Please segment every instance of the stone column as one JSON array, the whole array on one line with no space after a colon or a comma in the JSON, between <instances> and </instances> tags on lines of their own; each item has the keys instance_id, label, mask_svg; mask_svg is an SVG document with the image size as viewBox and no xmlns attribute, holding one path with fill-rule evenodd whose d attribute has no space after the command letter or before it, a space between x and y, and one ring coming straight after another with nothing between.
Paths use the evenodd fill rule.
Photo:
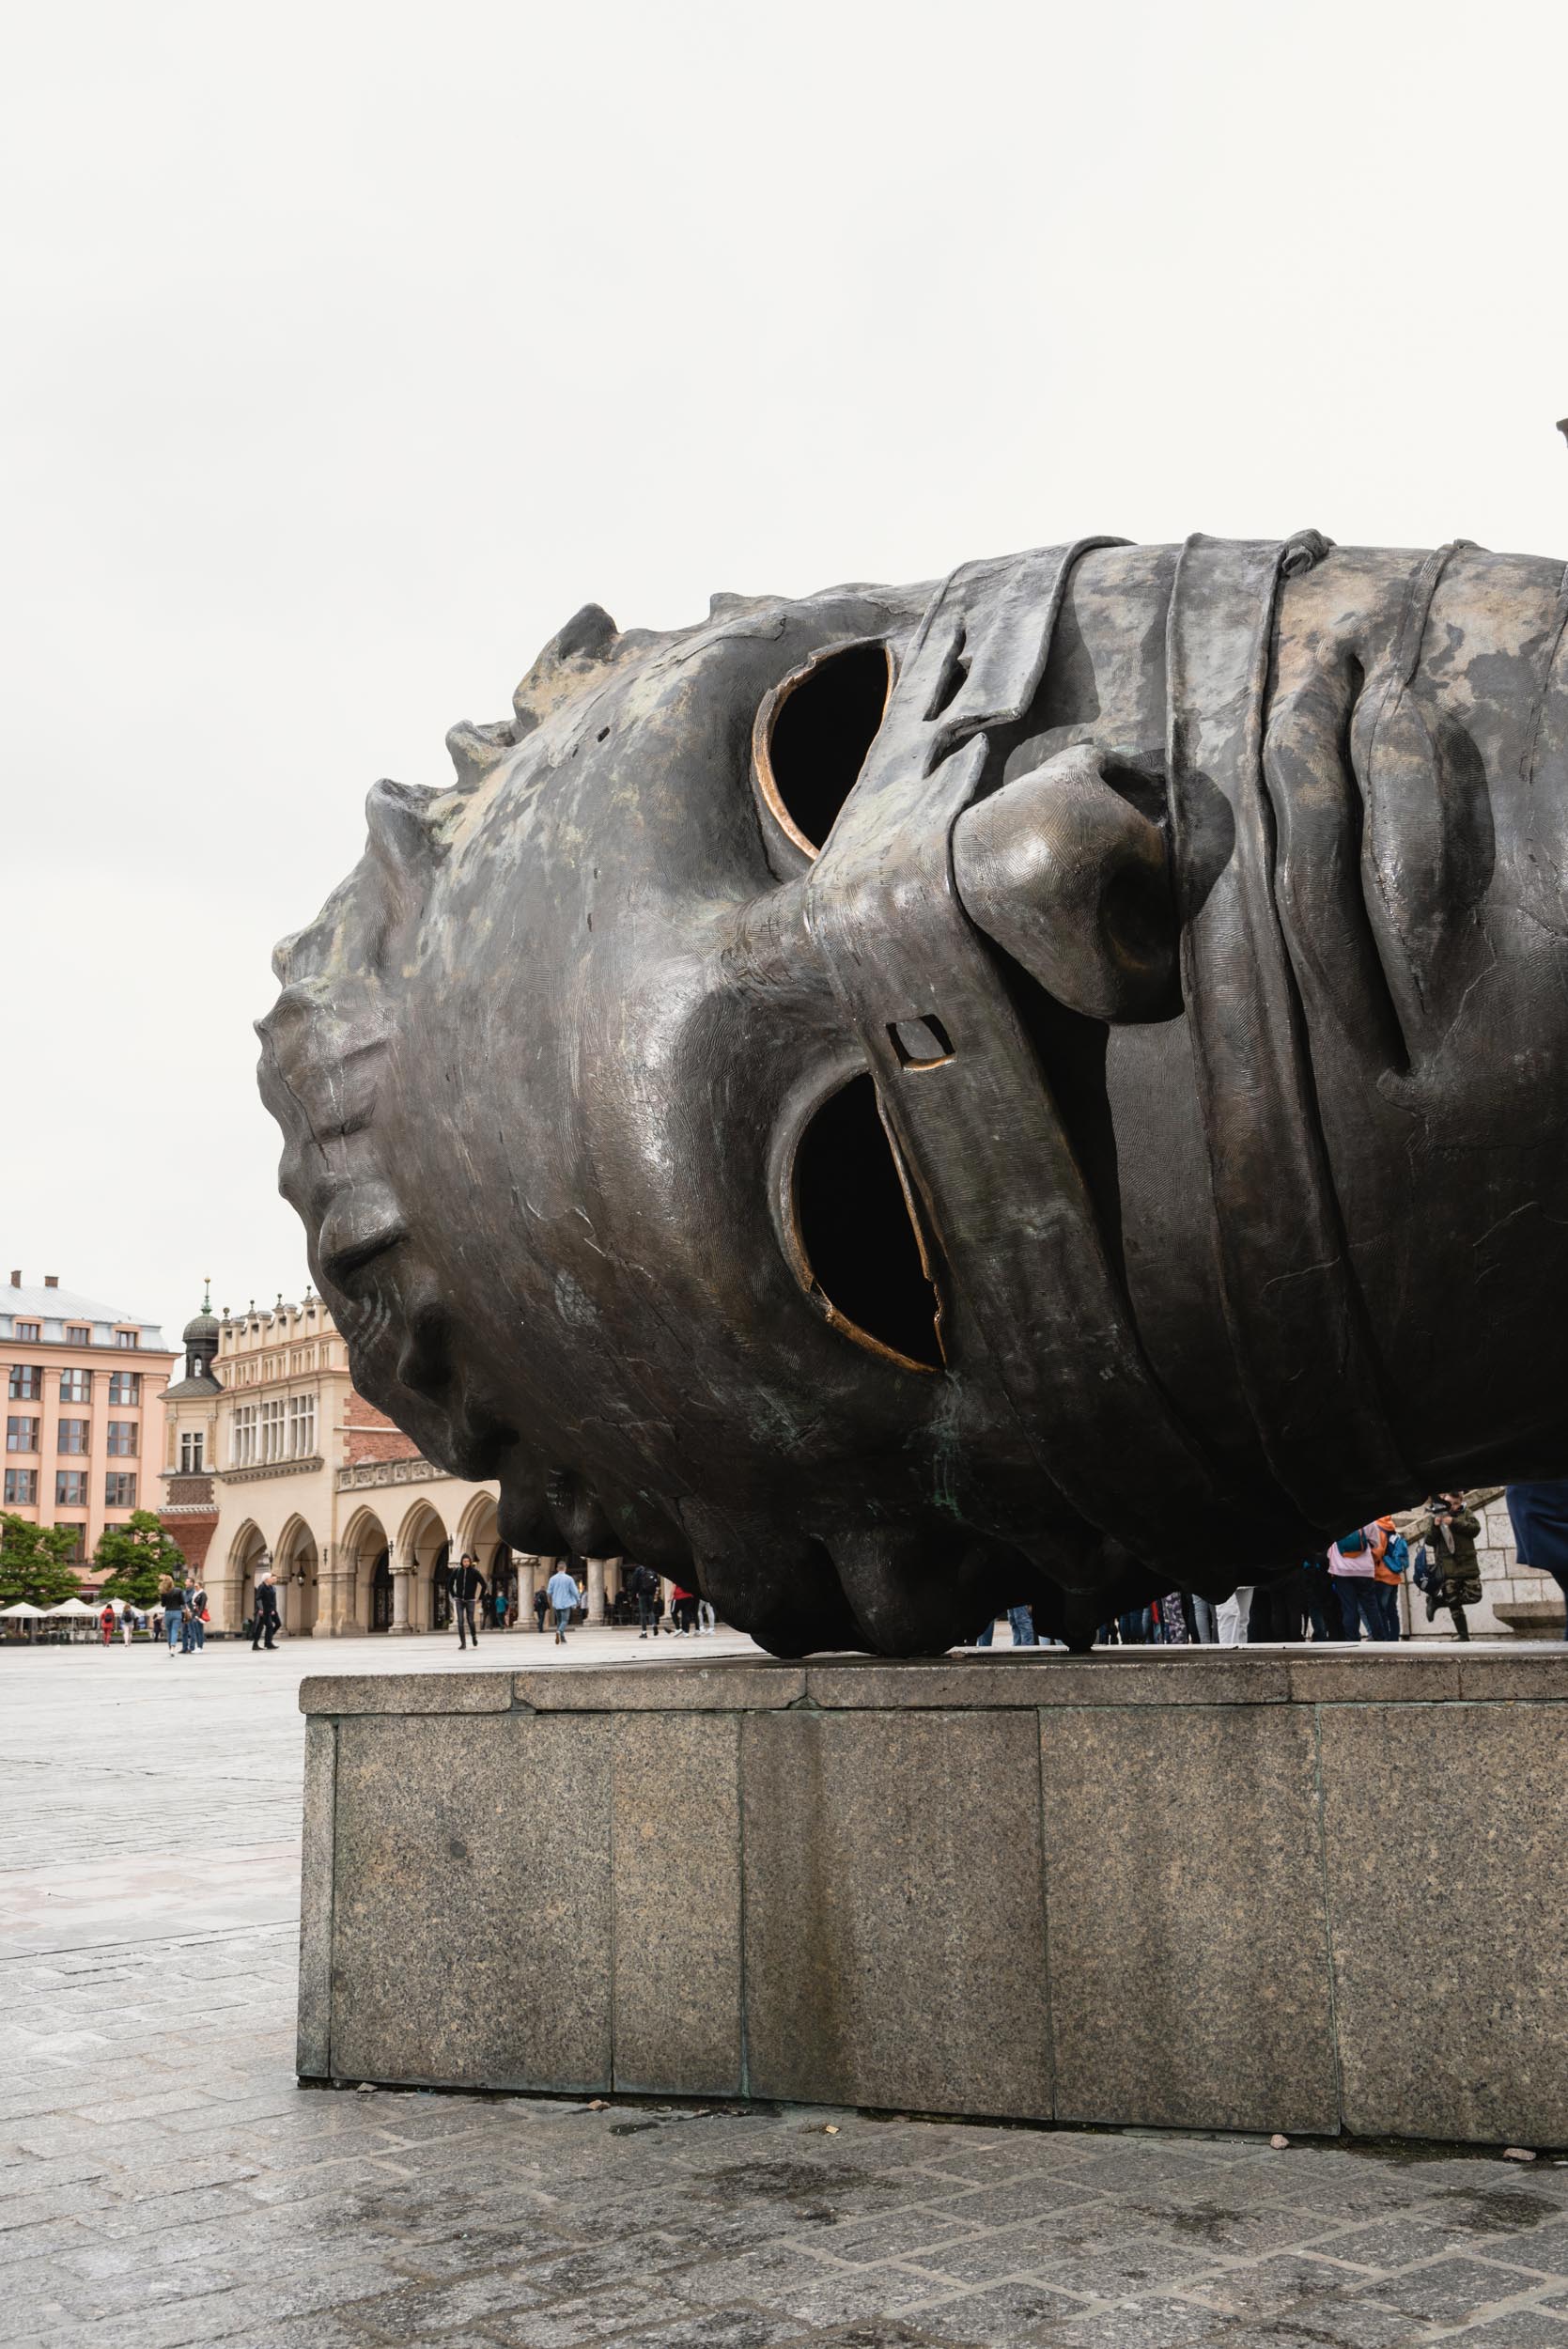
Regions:
<instances>
[{"instance_id":1,"label":"stone column","mask_svg":"<svg viewBox=\"0 0 1568 2349\"><path fill-rule=\"evenodd\" d=\"M391 1634L411 1634L413 1627L410 1619L411 1572L406 1568L397 1568L393 1575L393 1620L390 1629Z\"/></svg>"},{"instance_id":2,"label":"stone column","mask_svg":"<svg viewBox=\"0 0 1568 2349\"><path fill-rule=\"evenodd\" d=\"M317 1620L313 1636L340 1637L351 1631L352 1566L342 1563L334 1548L323 1552L318 1571Z\"/></svg>"},{"instance_id":3,"label":"stone column","mask_svg":"<svg viewBox=\"0 0 1568 2349\"><path fill-rule=\"evenodd\" d=\"M588 1626L602 1626L605 1614L605 1569L607 1562L603 1559L591 1557L586 1560L587 1593L586 1621Z\"/></svg>"},{"instance_id":4,"label":"stone column","mask_svg":"<svg viewBox=\"0 0 1568 2349\"><path fill-rule=\"evenodd\" d=\"M536 1594L538 1561L536 1555L516 1555L515 1562L518 1579L518 1627L524 1630L528 1628Z\"/></svg>"}]
</instances>

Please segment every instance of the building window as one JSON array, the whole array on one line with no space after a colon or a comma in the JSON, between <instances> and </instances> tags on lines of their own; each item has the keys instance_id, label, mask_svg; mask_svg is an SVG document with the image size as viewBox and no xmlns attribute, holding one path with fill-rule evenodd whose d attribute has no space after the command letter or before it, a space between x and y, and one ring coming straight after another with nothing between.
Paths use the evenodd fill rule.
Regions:
<instances>
[{"instance_id":1,"label":"building window","mask_svg":"<svg viewBox=\"0 0 1568 2349\"><path fill-rule=\"evenodd\" d=\"M315 1453L316 1432L316 1398L313 1393L291 1397L289 1401L289 1456L297 1459L310 1456Z\"/></svg>"},{"instance_id":2,"label":"building window","mask_svg":"<svg viewBox=\"0 0 1568 2349\"><path fill-rule=\"evenodd\" d=\"M179 1469L182 1473L194 1473L203 1471L205 1465L205 1442L203 1430L185 1430L179 1434Z\"/></svg>"},{"instance_id":3,"label":"building window","mask_svg":"<svg viewBox=\"0 0 1568 2349\"><path fill-rule=\"evenodd\" d=\"M139 1404L141 1373L116 1370L110 1373L108 1398L111 1407L135 1406Z\"/></svg>"},{"instance_id":4,"label":"building window","mask_svg":"<svg viewBox=\"0 0 1568 2349\"><path fill-rule=\"evenodd\" d=\"M136 1504L136 1477L134 1473L112 1470L105 1475L105 1505L110 1508L134 1508Z\"/></svg>"},{"instance_id":5,"label":"building window","mask_svg":"<svg viewBox=\"0 0 1568 2349\"><path fill-rule=\"evenodd\" d=\"M60 1372L60 1399L62 1403L85 1403L90 1401L92 1375L90 1371L80 1369L70 1369Z\"/></svg>"},{"instance_id":6,"label":"building window","mask_svg":"<svg viewBox=\"0 0 1568 2349\"><path fill-rule=\"evenodd\" d=\"M231 1467L243 1468L256 1465L257 1461L257 1405L252 1403L236 1407L231 1430Z\"/></svg>"},{"instance_id":7,"label":"building window","mask_svg":"<svg viewBox=\"0 0 1568 2349\"><path fill-rule=\"evenodd\" d=\"M114 1342L116 1346L124 1348L134 1348L138 1342L138 1331L133 1330L116 1330L114 1333Z\"/></svg>"},{"instance_id":8,"label":"building window","mask_svg":"<svg viewBox=\"0 0 1568 2349\"><path fill-rule=\"evenodd\" d=\"M62 1418L58 1421L55 1449L58 1453L69 1455L84 1455L88 1452L90 1421L79 1418Z\"/></svg>"},{"instance_id":9,"label":"building window","mask_svg":"<svg viewBox=\"0 0 1568 2349\"><path fill-rule=\"evenodd\" d=\"M66 1332L66 1339L68 1343L78 1346L89 1346L91 1342L91 1327L68 1326Z\"/></svg>"},{"instance_id":10,"label":"building window","mask_svg":"<svg viewBox=\"0 0 1568 2349\"><path fill-rule=\"evenodd\" d=\"M286 1457L286 1406L283 1397L266 1399L260 1406L260 1459L268 1463L279 1461Z\"/></svg>"},{"instance_id":11,"label":"building window","mask_svg":"<svg viewBox=\"0 0 1568 2349\"><path fill-rule=\"evenodd\" d=\"M88 1501L87 1471L76 1470L56 1470L55 1481L55 1505L86 1506Z\"/></svg>"},{"instance_id":12,"label":"building window","mask_svg":"<svg viewBox=\"0 0 1568 2349\"><path fill-rule=\"evenodd\" d=\"M41 1400L41 1367L35 1365L12 1365L9 1370L8 1393L10 1400Z\"/></svg>"},{"instance_id":13,"label":"building window","mask_svg":"<svg viewBox=\"0 0 1568 2349\"><path fill-rule=\"evenodd\" d=\"M35 1506L37 1502L38 1474L37 1470L7 1468L4 1473L5 1506L9 1507Z\"/></svg>"},{"instance_id":14,"label":"building window","mask_svg":"<svg viewBox=\"0 0 1568 2349\"><path fill-rule=\"evenodd\" d=\"M15 1338L20 1342L36 1343L40 1340L40 1325L35 1322L25 1321L16 1321L13 1326Z\"/></svg>"},{"instance_id":15,"label":"building window","mask_svg":"<svg viewBox=\"0 0 1568 2349\"><path fill-rule=\"evenodd\" d=\"M70 1532L74 1537L73 1547L63 1553L64 1562L70 1563L81 1563L85 1557L85 1526L80 1522L69 1521L63 1524L56 1523L54 1531Z\"/></svg>"},{"instance_id":16,"label":"building window","mask_svg":"<svg viewBox=\"0 0 1568 2349\"><path fill-rule=\"evenodd\" d=\"M135 1422L109 1421L107 1427L107 1452L111 1456L136 1457L138 1451L138 1429Z\"/></svg>"},{"instance_id":17,"label":"building window","mask_svg":"<svg viewBox=\"0 0 1568 2349\"><path fill-rule=\"evenodd\" d=\"M8 1452L33 1453L39 1450L38 1437L39 1422L36 1416L8 1416L6 1447Z\"/></svg>"}]
</instances>

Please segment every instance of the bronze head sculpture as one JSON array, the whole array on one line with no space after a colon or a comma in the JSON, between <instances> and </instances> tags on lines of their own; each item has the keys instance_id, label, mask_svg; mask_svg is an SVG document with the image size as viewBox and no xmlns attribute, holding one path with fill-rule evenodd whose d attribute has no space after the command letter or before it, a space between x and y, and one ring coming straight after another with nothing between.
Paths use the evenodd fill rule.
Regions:
<instances>
[{"instance_id":1,"label":"bronze head sculpture","mask_svg":"<svg viewBox=\"0 0 1568 2349\"><path fill-rule=\"evenodd\" d=\"M1179 1585L1219 1595L1442 1484L1562 1473L1568 1374L1568 583L1561 564L1452 544L1432 554L1337 548L1310 532L1285 543L1089 541L964 567L934 588L844 587L799 601L723 598L691 630L621 634L591 606L545 648L504 724L455 730L453 788L375 787L366 856L313 925L278 949L283 995L263 1025L262 1089L287 1139L281 1183L308 1227L313 1272L349 1339L356 1383L445 1467L501 1480L503 1537L525 1551L625 1552L687 1578L768 1648L938 1652L1025 1598L1078 1642L1112 1609Z\"/></svg>"}]
</instances>

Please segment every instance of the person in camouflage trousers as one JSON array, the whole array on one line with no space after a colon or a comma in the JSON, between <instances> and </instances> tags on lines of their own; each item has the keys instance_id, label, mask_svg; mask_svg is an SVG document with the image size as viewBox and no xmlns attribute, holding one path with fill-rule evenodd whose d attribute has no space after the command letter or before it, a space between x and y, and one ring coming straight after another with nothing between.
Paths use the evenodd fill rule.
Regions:
<instances>
[{"instance_id":1,"label":"person in camouflage trousers","mask_svg":"<svg viewBox=\"0 0 1568 2349\"><path fill-rule=\"evenodd\" d=\"M1434 1620L1438 1604L1446 1608L1452 1617L1459 1639L1467 1641L1470 1635L1464 1609L1481 1603L1483 1593L1476 1546L1481 1522L1462 1493L1447 1492L1434 1496L1425 1514L1414 1530L1415 1537L1429 1543L1431 1556L1440 1580L1439 1591L1427 1592L1427 1620Z\"/></svg>"}]
</instances>

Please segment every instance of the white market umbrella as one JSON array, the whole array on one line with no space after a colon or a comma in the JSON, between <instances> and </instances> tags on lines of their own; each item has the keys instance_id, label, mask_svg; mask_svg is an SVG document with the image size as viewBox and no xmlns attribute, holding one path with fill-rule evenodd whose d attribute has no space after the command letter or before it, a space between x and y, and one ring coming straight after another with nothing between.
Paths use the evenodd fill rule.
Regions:
<instances>
[{"instance_id":1,"label":"white market umbrella","mask_svg":"<svg viewBox=\"0 0 1568 2349\"><path fill-rule=\"evenodd\" d=\"M29 1602L20 1601L11 1604L0 1610L0 1617L8 1618L40 1618L46 1610Z\"/></svg>"},{"instance_id":2,"label":"white market umbrella","mask_svg":"<svg viewBox=\"0 0 1568 2349\"><path fill-rule=\"evenodd\" d=\"M101 1610L78 1598L71 1597L41 1612L48 1616L54 1617L97 1618Z\"/></svg>"}]
</instances>

